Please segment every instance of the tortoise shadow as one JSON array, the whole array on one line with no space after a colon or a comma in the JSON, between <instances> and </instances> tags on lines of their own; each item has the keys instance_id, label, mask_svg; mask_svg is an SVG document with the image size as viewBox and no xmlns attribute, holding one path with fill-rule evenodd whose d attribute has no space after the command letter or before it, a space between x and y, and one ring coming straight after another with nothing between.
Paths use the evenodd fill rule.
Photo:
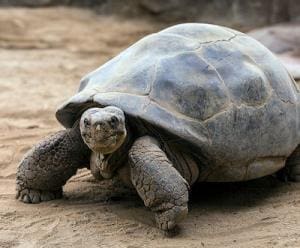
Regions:
<instances>
[{"instance_id":1,"label":"tortoise shadow","mask_svg":"<svg viewBox=\"0 0 300 248\"><path fill-rule=\"evenodd\" d=\"M193 206L204 207L215 207L222 206L223 209L243 208L259 206L265 201L276 195L283 190L287 189L288 184L280 181L272 176L262 178L249 181L242 182L222 183L199 183L194 186L191 192L190 197L190 203L191 209Z\"/></svg>"},{"instance_id":2,"label":"tortoise shadow","mask_svg":"<svg viewBox=\"0 0 300 248\"><path fill-rule=\"evenodd\" d=\"M193 186L190 196L189 206L190 218L194 215L200 215L202 211L219 211L231 213L235 211L239 211L243 209L258 207L269 199L278 195L283 192L288 192L290 188L288 183L284 183L271 176L245 182L225 183L199 183ZM144 207L143 203L137 194L134 189L128 188L118 181L110 180L99 183L91 179L90 181L83 181L75 184L66 191L66 196L69 201L63 200L59 204L77 208L83 205L86 207L91 204L99 206L104 206L110 209L111 212L123 219L140 222L149 226L154 227L155 223L153 215L149 210Z\"/></svg>"}]
</instances>

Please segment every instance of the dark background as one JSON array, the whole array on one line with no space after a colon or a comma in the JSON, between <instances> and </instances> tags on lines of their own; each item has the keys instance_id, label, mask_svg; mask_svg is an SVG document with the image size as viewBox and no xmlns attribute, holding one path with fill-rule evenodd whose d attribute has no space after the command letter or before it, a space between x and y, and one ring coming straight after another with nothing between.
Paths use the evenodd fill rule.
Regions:
<instances>
[{"instance_id":1,"label":"dark background","mask_svg":"<svg viewBox=\"0 0 300 248\"><path fill-rule=\"evenodd\" d=\"M131 0L127 1L117 0L0 0L0 5L5 6L19 6L38 7L45 6L64 5L88 7L93 7L94 10L102 14L118 14L133 17L153 18L154 20L172 22L206 22L225 25L237 28L244 31L250 30L255 27L259 27L276 23L299 20L300 16L300 7L299 0L197 0L166 0L162 1L156 0Z\"/></svg>"}]
</instances>

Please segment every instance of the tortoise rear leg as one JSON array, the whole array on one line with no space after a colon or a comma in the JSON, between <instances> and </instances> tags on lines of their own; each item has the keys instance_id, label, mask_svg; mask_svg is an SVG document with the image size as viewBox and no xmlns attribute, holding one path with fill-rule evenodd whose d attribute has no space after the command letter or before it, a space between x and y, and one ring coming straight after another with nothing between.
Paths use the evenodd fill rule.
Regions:
<instances>
[{"instance_id":1,"label":"tortoise rear leg","mask_svg":"<svg viewBox=\"0 0 300 248\"><path fill-rule=\"evenodd\" d=\"M129 153L129 161L131 172L131 180L138 193L144 202L145 206L149 207L155 214L155 217L158 227L163 230L168 231L174 228L178 222L186 216L188 211L188 185L186 181L172 165L165 153L160 148L157 141L155 139L148 136L144 136L135 141Z\"/></svg>"},{"instance_id":2,"label":"tortoise rear leg","mask_svg":"<svg viewBox=\"0 0 300 248\"><path fill-rule=\"evenodd\" d=\"M88 148L84 143L81 137L78 125L76 127L58 132L42 141L33 147L24 157L17 169L16 182L16 189L17 191L16 198L26 203L38 203L42 201L47 201L62 197L62 186L66 183L69 178L75 174L78 168L82 168L89 163L90 150Z\"/></svg>"},{"instance_id":3,"label":"tortoise rear leg","mask_svg":"<svg viewBox=\"0 0 300 248\"><path fill-rule=\"evenodd\" d=\"M291 155L287 158L286 162L286 166L280 171L277 174L280 179L286 181L291 181L300 182L300 144Z\"/></svg>"}]
</instances>

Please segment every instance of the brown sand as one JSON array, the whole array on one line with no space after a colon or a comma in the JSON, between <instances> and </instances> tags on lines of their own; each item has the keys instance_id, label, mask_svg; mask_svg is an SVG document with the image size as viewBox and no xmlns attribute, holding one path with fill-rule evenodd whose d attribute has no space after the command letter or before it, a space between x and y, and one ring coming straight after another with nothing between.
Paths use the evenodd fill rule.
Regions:
<instances>
[{"instance_id":1,"label":"brown sand","mask_svg":"<svg viewBox=\"0 0 300 248\"><path fill-rule=\"evenodd\" d=\"M125 189L118 182L108 181L99 183L94 181L88 171L80 171L65 187L65 199L34 205L23 204L14 199L15 175L16 167L24 152L44 136L62 128L55 119L54 114L56 107L76 91L80 78L86 73L94 69L142 36L164 26L139 20L122 20L115 17L98 16L86 10L54 8L50 9L0 9L0 130L0 247L118 247L122 248L157 247L300 247L300 184L291 183L283 184L271 177L245 183L231 184L200 184L191 195L190 213L186 220L180 225L181 229L178 236L171 238L166 237L154 227L154 222L151 212L145 209L141 201L135 193Z\"/></svg>"}]
</instances>

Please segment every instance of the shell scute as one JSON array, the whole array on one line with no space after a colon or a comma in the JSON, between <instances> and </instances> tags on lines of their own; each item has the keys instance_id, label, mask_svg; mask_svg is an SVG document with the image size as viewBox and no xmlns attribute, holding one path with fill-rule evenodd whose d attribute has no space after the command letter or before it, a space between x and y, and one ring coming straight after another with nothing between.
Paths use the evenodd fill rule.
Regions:
<instances>
[{"instance_id":1,"label":"shell scute","mask_svg":"<svg viewBox=\"0 0 300 248\"><path fill-rule=\"evenodd\" d=\"M189 117L199 120L204 120L219 112L229 104L229 99L227 95L222 80L213 68L203 60L194 52L189 52L187 53L181 53L171 57L162 58L159 63L156 75L156 79L153 83L152 90L150 95L151 99L155 99L158 104L174 111L174 113L178 112Z\"/></svg>"}]
</instances>

